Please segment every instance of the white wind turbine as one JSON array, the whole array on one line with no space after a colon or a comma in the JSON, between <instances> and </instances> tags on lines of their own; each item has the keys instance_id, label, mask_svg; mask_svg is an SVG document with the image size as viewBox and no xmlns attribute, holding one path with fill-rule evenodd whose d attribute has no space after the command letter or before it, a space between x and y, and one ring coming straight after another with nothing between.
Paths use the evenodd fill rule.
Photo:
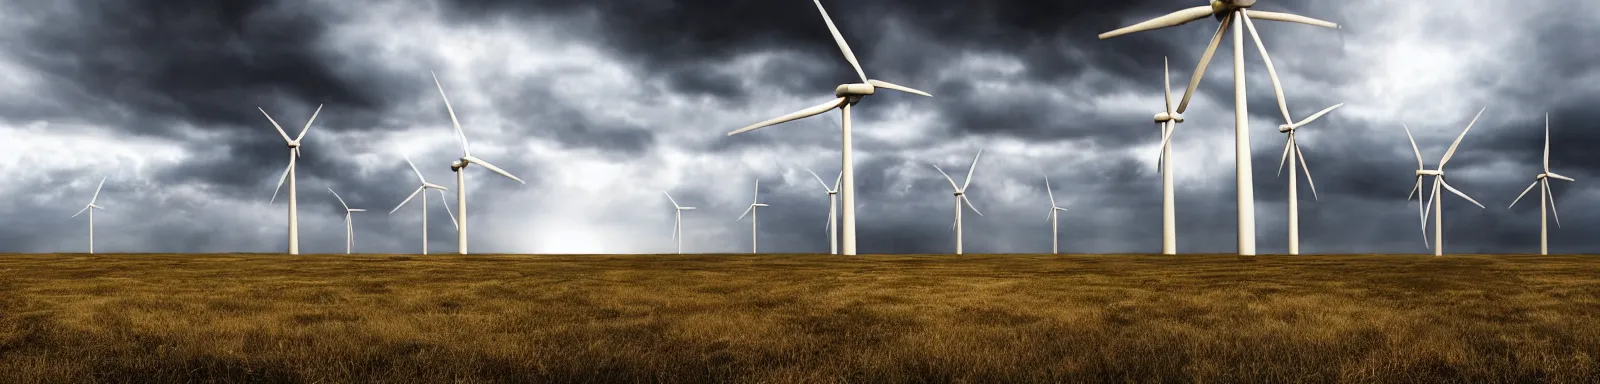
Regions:
<instances>
[{"instance_id":1,"label":"white wind turbine","mask_svg":"<svg viewBox=\"0 0 1600 384\"><path fill-rule=\"evenodd\" d=\"M838 254L838 234L835 214L837 210L837 195L839 191L839 184L843 176L842 172L836 179L836 182L831 187L826 183L814 172L809 169L806 169L808 173L812 174L817 181L823 186L829 197L830 203L828 217L828 222L824 228L830 232L830 254Z\"/></svg>"},{"instance_id":2,"label":"white wind turbine","mask_svg":"<svg viewBox=\"0 0 1600 384\"><path fill-rule=\"evenodd\" d=\"M1262 55L1279 101L1279 107L1286 120L1291 120L1286 107L1282 102L1282 88L1266 50L1253 25L1252 18L1276 21L1292 22L1337 29L1338 25L1330 22L1291 14L1251 10L1257 0L1211 0L1209 5L1188 8L1130 26L1099 34L1101 40L1131 33L1175 26L1202 19L1209 16L1217 18L1221 22L1203 55L1176 111L1181 114L1185 111L1227 27L1232 24L1234 52L1236 161L1238 236L1238 250L1240 255L1255 255L1256 251L1252 168L1249 153L1248 113L1245 90L1243 33L1246 28Z\"/></svg>"},{"instance_id":3,"label":"white wind turbine","mask_svg":"<svg viewBox=\"0 0 1600 384\"><path fill-rule=\"evenodd\" d=\"M972 179L976 164L981 156L982 149L980 149L969 167L969 171L965 180L962 184L958 185L951 177L935 164L929 163L947 178L954 190L955 202L955 216L952 228L955 232L956 236L956 250L955 254L959 255L963 253L962 205L964 201L966 206L981 216L983 215L971 204L969 199L965 196L965 192Z\"/></svg>"},{"instance_id":4,"label":"white wind turbine","mask_svg":"<svg viewBox=\"0 0 1600 384\"><path fill-rule=\"evenodd\" d=\"M1434 211L1435 225L1435 245L1433 249L1436 256L1442 255L1442 203L1440 186L1482 208L1483 206L1462 192L1449 185L1445 180L1444 166L1452 157L1464 137L1486 108L1485 106L1471 121L1449 148L1442 158L1437 169L1433 170L1425 169L1422 157L1408 126L1403 125L1419 165L1416 174L1416 184L1408 197L1408 201L1414 194L1419 200L1419 213L1425 247L1427 243L1426 231L1428 211L1430 207ZM1434 176L1434 182L1428 204L1422 202L1423 178L1427 176Z\"/></svg>"},{"instance_id":5,"label":"white wind turbine","mask_svg":"<svg viewBox=\"0 0 1600 384\"><path fill-rule=\"evenodd\" d=\"M289 162L279 182L269 203L274 202L279 189L283 187L284 182L288 181L288 253L292 255L299 255L297 208L296 167L297 159L300 155L300 149L301 141L305 136L323 106L319 105L302 130L295 138L291 139L277 122L262 109L257 107L269 120L277 130L285 141L289 149Z\"/></svg>"},{"instance_id":6,"label":"white wind turbine","mask_svg":"<svg viewBox=\"0 0 1600 384\"><path fill-rule=\"evenodd\" d=\"M1553 195L1550 190L1548 179L1553 178L1568 181L1575 181L1574 179L1551 172L1549 164L1550 147L1549 140L1549 122L1547 113L1545 129L1545 143L1543 155L1543 172L1535 176L1536 180L1515 199L1508 208L1513 207L1524 196L1536 186L1541 187L1540 249L1541 255L1548 255L1548 244L1547 237L1548 231L1547 216L1554 215L1559 229L1560 225L1559 215L1556 211ZM1545 209L1549 209L1548 215Z\"/></svg>"},{"instance_id":7,"label":"white wind turbine","mask_svg":"<svg viewBox=\"0 0 1600 384\"><path fill-rule=\"evenodd\" d=\"M1066 211L1066 208L1058 206L1053 196L1053 191L1047 175L1045 181L1047 188L1047 194L1049 197L1051 207L1047 218L1051 223L1052 245L1052 254L1058 254L1058 224L1059 212Z\"/></svg>"},{"instance_id":8,"label":"white wind turbine","mask_svg":"<svg viewBox=\"0 0 1600 384\"><path fill-rule=\"evenodd\" d=\"M451 170L456 173L458 187L456 191L457 197L457 205L460 217L457 223L458 235L458 253L467 255L468 249L467 214L465 181L464 170L468 165L477 164L491 171L524 184L523 180L486 161L471 155L468 143L460 124L436 75L430 71L446 106L463 154L461 158L451 163Z\"/></svg>"},{"instance_id":9,"label":"white wind turbine","mask_svg":"<svg viewBox=\"0 0 1600 384\"><path fill-rule=\"evenodd\" d=\"M89 233L89 244L88 253L93 254L94 252L94 236L93 213L93 209L104 209L103 207L96 205L97 199L106 178L103 177L96 189L96 190L90 202L82 209L70 218L74 218L88 211Z\"/></svg>"},{"instance_id":10,"label":"white wind turbine","mask_svg":"<svg viewBox=\"0 0 1600 384\"><path fill-rule=\"evenodd\" d=\"M1316 200L1317 198L1314 182L1295 138L1295 133L1297 129L1304 126L1337 108L1344 104L1340 103L1325 109L1299 122L1288 121L1279 127L1279 131L1287 134L1286 145L1280 163L1279 174L1281 174L1286 163L1289 169L1288 204L1289 215L1288 224L1288 254L1293 255L1299 255L1299 226L1297 188L1297 171L1295 167L1297 158L1301 168L1306 174L1307 181Z\"/></svg>"},{"instance_id":11,"label":"white wind turbine","mask_svg":"<svg viewBox=\"0 0 1600 384\"><path fill-rule=\"evenodd\" d=\"M752 204L748 207L746 211L739 216L736 221L742 220L745 215L749 215L752 219L752 253L757 253L757 214L756 209L759 207L766 207L770 205L759 203L759 179L757 179L755 183L755 190Z\"/></svg>"},{"instance_id":12,"label":"white wind turbine","mask_svg":"<svg viewBox=\"0 0 1600 384\"><path fill-rule=\"evenodd\" d=\"M851 125L851 108L866 96L873 95L878 87L931 97L928 93L918 90L874 79L867 78L858 61L827 13L818 0L813 0L844 56L858 75L862 83L844 84L835 88L836 98L825 103L729 132L728 136L820 114L837 108L842 111L842 150L841 154L842 174L842 199L843 255L856 255L856 224Z\"/></svg>"},{"instance_id":13,"label":"white wind turbine","mask_svg":"<svg viewBox=\"0 0 1600 384\"><path fill-rule=\"evenodd\" d=\"M683 253L683 248L682 244L683 240L682 222L682 215L683 211L697 209L694 207L689 207L681 206L665 191L663 191L675 208L675 220L673 236L677 241L677 247L679 255Z\"/></svg>"},{"instance_id":14,"label":"white wind turbine","mask_svg":"<svg viewBox=\"0 0 1600 384\"><path fill-rule=\"evenodd\" d=\"M1156 114L1154 118L1155 122L1161 125L1162 137L1158 159L1158 166L1160 170L1162 179L1163 210L1162 233L1162 254L1167 255L1176 255L1175 218L1175 197L1171 164L1171 148L1170 141L1177 124L1184 121L1183 116L1175 111L1171 100L1170 83L1170 71L1165 57L1164 59L1164 103L1165 111Z\"/></svg>"},{"instance_id":15,"label":"white wind turbine","mask_svg":"<svg viewBox=\"0 0 1600 384\"><path fill-rule=\"evenodd\" d=\"M339 201L346 211L344 223L346 228L347 240L347 249L346 253L349 254L352 252L353 240L353 226L352 213L357 212L365 212L365 209L351 209L339 196L339 195L330 188L328 189Z\"/></svg>"},{"instance_id":16,"label":"white wind turbine","mask_svg":"<svg viewBox=\"0 0 1600 384\"><path fill-rule=\"evenodd\" d=\"M448 189L439 185L427 182L423 176L408 156L403 156L405 160L418 177L421 184L414 192L392 210L388 215L391 215L421 193L422 197L420 201L422 212L422 255L428 254L428 243L426 190L431 189L435 189L440 191L442 200L444 198L443 191ZM445 200L447 211L448 209L447 200Z\"/></svg>"}]
</instances>

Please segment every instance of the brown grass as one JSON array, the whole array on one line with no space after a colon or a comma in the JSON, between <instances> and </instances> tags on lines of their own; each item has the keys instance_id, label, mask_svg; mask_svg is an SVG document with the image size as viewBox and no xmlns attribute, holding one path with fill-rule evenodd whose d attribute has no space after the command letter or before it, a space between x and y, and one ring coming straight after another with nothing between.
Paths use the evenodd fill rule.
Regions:
<instances>
[{"instance_id":1,"label":"brown grass","mask_svg":"<svg viewBox=\"0 0 1600 384\"><path fill-rule=\"evenodd\" d=\"M684 256L0 255L0 381L15 382L778 382L1595 382L1600 374L1600 256L1261 256L908 256L724 255Z\"/></svg>"}]
</instances>

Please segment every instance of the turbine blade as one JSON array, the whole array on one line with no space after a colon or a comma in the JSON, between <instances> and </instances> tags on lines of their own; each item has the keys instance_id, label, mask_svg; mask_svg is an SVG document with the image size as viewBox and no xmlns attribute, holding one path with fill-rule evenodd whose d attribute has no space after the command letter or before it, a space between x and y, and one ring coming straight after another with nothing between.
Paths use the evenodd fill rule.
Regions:
<instances>
[{"instance_id":1,"label":"turbine blade","mask_svg":"<svg viewBox=\"0 0 1600 384\"><path fill-rule=\"evenodd\" d=\"M329 187L328 189L336 198L340 202L342 206L348 210L349 208L339 195L335 192Z\"/></svg>"},{"instance_id":2,"label":"turbine blade","mask_svg":"<svg viewBox=\"0 0 1600 384\"><path fill-rule=\"evenodd\" d=\"M677 209L681 209L682 207L681 208L671 196L669 192L663 191L664 194L668 197L670 202L672 203L676 210Z\"/></svg>"},{"instance_id":3,"label":"turbine blade","mask_svg":"<svg viewBox=\"0 0 1600 384\"><path fill-rule=\"evenodd\" d=\"M821 4L819 0L814 0L815 5L821 14L828 28L842 52L845 58L856 72L863 82L869 82L857 59L826 11Z\"/></svg>"},{"instance_id":4,"label":"turbine blade","mask_svg":"<svg viewBox=\"0 0 1600 384\"><path fill-rule=\"evenodd\" d=\"M1407 125L1402 123L1403 128L1406 132L1407 136L1415 155L1418 162L1418 170L1422 169L1424 166L1423 160L1419 150L1415 142L1414 138L1411 134Z\"/></svg>"},{"instance_id":5,"label":"turbine blade","mask_svg":"<svg viewBox=\"0 0 1600 384\"><path fill-rule=\"evenodd\" d=\"M422 183L427 184L427 182L419 170L410 159L408 155L403 155L403 157L410 167L419 178Z\"/></svg>"},{"instance_id":6,"label":"turbine blade","mask_svg":"<svg viewBox=\"0 0 1600 384\"><path fill-rule=\"evenodd\" d=\"M288 143L294 141L288 137L286 133L276 121L267 113L262 109L258 106L258 110L262 112L264 116L266 116L272 124L277 130L281 137Z\"/></svg>"},{"instance_id":7,"label":"turbine blade","mask_svg":"<svg viewBox=\"0 0 1600 384\"><path fill-rule=\"evenodd\" d=\"M1484 206L1462 192L1454 188L1444 181L1441 176L1439 183L1445 187L1448 190L1473 203L1481 208L1485 208Z\"/></svg>"},{"instance_id":8,"label":"turbine blade","mask_svg":"<svg viewBox=\"0 0 1600 384\"><path fill-rule=\"evenodd\" d=\"M90 207L86 205L85 207L70 217L68 218L74 218L80 215L84 212L91 208Z\"/></svg>"},{"instance_id":9,"label":"turbine blade","mask_svg":"<svg viewBox=\"0 0 1600 384\"><path fill-rule=\"evenodd\" d=\"M1265 20L1300 23L1310 25L1336 29L1342 29L1339 25L1334 23L1308 17L1285 13L1260 11L1251 9L1245 9L1244 12L1248 17L1259 18Z\"/></svg>"},{"instance_id":10,"label":"turbine blade","mask_svg":"<svg viewBox=\"0 0 1600 384\"><path fill-rule=\"evenodd\" d=\"M814 177L824 188L826 190L831 192L831 190L827 184L816 174L808 168L804 168L807 172L814 176Z\"/></svg>"},{"instance_id":11,"label":"turbine blade","mask_svg":"<svg viewBox=\"0 0 1600 384\"><path fill-rule=\"evenodd\" d=\"M291 153L289 165L285 169L280 177L280 181L275 189L272 197L269 201L269 204L275 202L275 198L281 188L286 181L289 173L295 166L295 160L293 155Z\"/></svg>"},{"instance_id":12,"label":"turbine blade","mask_svg":"<svg viewBox=\"0 0 1600 384\"><path fill-rule=\"evenodd\" d=\"M969 167L969 172L960 190L965 191L970 184L972 180L976 165L984 150L980 149Z\"/></svg>"},{"instance_id":13,"label":"turbine blade","mask_svg":"<svg viewBox=\"0 0 1600 384\"><path fill-rule=\"evenodd\" d=\"M1548 177L1554 178L1566 181L1575 181L1575 179L1565 176L1557 174L1551 173L1547 173Z\"/></svg>"},{"instance_id":14,"label":"turbine blade","mask_svg":"<svg viewBox=\"0 0 1600 384\"><path fill-rule=\"evenodd\" d=\"M1170 66L1168 58L1164 56L1164 105L1165 111L1171 115L1173 107L1171 101Z\"/></svg>"},{"instance_id":15,"label":"turbine blade","mask_svg":"<svg viewBox=\"0 0 1600 384\"><path fill-rule=\"evenodd\" d=\"M1543 165L1545 173L1549 173L1549 156L1550 152L1549 131L1549 127L1548 113L1546 114L1545 135L1543 158Z\"/></svg>"},{"instance_id":16,"label":"turbine blade","mask_svg":"<svg viewBox=\"0 0 1600 384\"><path fill-rule=\"evenodd\" d=\"M1424 233L1426 230L1426 218L1431 216L1431 208L1433 207L1435 198L1439 197L1439 178L1436 176L1427 202L1424 209L1423 216Z\"/></svg>"},{"instance_id":17,"label":"turbine blade","mask_svg":"<svg viewBox=\"0 0 1600 384\"><path fill-rule=\"evenodd\" d=\"M1178 114L1185 112L1196 88L1203 77L1205 70L1212 58L1232 18L1231 16L1224 17L1207 48L1204 52L1177 109ZM1207 11L1209 15L1209 7Z\"/></svg>"},{"instance_id":18,"label":"turbine blade","mask_svg":"<svg viewBox=\"0 0 1600 384\"><path fill-rule=\"evenodd\" d=\"M1408 201L1410 201L1416 194L1421 192L1422 186L1422 176L1417 176L1417 182L1414 187L1408 195Z\"/></svg>"},{"instance_id":19,"label":"turbine blade","mask_svg":"<svg viewBox=\"0 0 1600 384\"><path fill-rule=\"evenodd\" d=\"M841 171L836 177L836 181L832 188L830 190L831 193L837 193L842 179L843 172Z\"/></svg>"},{"instance_id":20,"label":"turbine blade","mask_svg":"<svg viewBox=\"0 0 1600 384\"><path fill-rule=\"evenodd\" d=\"M740 221L744 217L750 213L750 212L757 206L753 204L746 208L748 209L742 213L737 219L736 217L736 221Z\"/></svg>"},{"instance_id":21,"label":"turbine blade","mask_svg":"<svg viewBox=\"0 0 1600 384\"><path fill-rule=\"evenodd\" d=\"M442 190L448 190L449 188L439 185L431 183L422 183L425 188L437 189Z\"/></svg>"},{"instance_id":22,"label":"turbine blade","mask_svg":"<svg viewBox=\"0 0 1600 384\"><path fill-rule=\"evenodd\" d=\"M1486 105L1469 123L1467 126L1449 148L1443 158L1441 159L1440 170L1442 170L1444 166L1452 157L1464 137L1470 130L1475 123L1486 109Z\"/></svg>"},{"instance_id":23,"label":"turbine blade","mask_svg":"<svg viewBox=\"0 0 1600 384\"><path fill-rule=\"evenodd\" d=\"M1508 210L1509 209L1514 206L1523 197L1535 187L1539 185L1539 181L1536 181L1531 184L1508 206Z\"/></svg>"},{"instance_id":24,"label":"turbine blade","mask_svg":"<svg viewBox=\"0 0 1600 384\"><path fill-rule=\"evenodd\" d=\"M1543 193L1547 195L1552 216L1553 216L1559 229L1561 226L1558 213L1556 209L1553 193L1549 188L1547 183L1543 189Z\"/></svg>"},{"instance_id":25,"label":"turbine blade","mask_svg":"<svg viewBox=\"0 0 1600 384\"><path fill-rule=\"evenodd\" d=\"M446 106L460 144L464 155L470 156L470 150L463 131L448 99L435 73L430 71L443 100Z\"/></svg>"},{"instance_id":26,"label":"turbine blade","mask_svg":"<svg viewBox=\"0 0 1600 384\"><path fill-rule=\"evenodd\" d=\"M1175 26L1202 19L1212 15L1214 10L1209 6L1197 6L1170 13L1166 15L1097 35L1102 40L1132 33Z\"/></svg>"},{"instance_id":27,"label":"turbine blade","mask_svg":"<svg viewBox=\"0 0 1600 384\"><path fill-rule=\"evenodd\" d=\"M1425 202L1421 195L1423 191L1422 183L1423 179L1422 175L1417 177L1418 182L1415 190L1418 194L1417 199L1418 204L1419 222L1425 247L1431 249L1428 244L1428 239L1426 230L1427 226L1426 221L1427 215L1427 211L1426 207L1430 206L1432 202Z\"/></svg>"},{"instance_id":28,"label":"turbine blade","mask_svg":"<svg viewBox=\"0 0 1600 384\"><path fill-rule=\"evenodd\" d=\"M1308 124L1313 121L1330 112L1335 109L1342 107L1345 104L1339 103L1316 113L1297 123L1293 123L1295 127L1300 127Z\"/></svg>"},{"instance_id":29,"label":"turbine blade","mask_svg":"<svg viewBox=\"0 0 1600 384\"><path fill-rule=\"evenodd\" d=\"M939 167L935 164L929 163L945 177L946 177L954 189L959 190L959 186L954 182L952 178Z\"/></svg>"},{"instance_id":30,"label":"turbine blade","mask_svg":"<svg viewBox=\"0 0 1600 384\"><path fill-rule=\"evenodd\" d=\"M752 204L754 205L759 202L759 178L757 178L754 183L753 194L753 199Z\"/></svg>"},{"instance_id":31,"label":"turbine blade","mask_svg":"<svg viewBox=\"0 0 1600 384\"><path fill-rule=\"evenodd\" d=\"M1290 131L1284 149L1280 158L1280 167L1278 168L1277 175L1281 177L1283 168L1286 164L1286 161L1289 155L1294 143L1293 138L1293 131Z\"/></svg>"},{"instance_id":32,"label":"turbine blade","mask_svg":"<svg viewBox=\"0 0 1600 384\"><path fill-rule=\"evenodd\" d=\"M479 158L468 155L463 158L471 163L480 165L494 172L523 184L527 184L523 180L492 164Z\"/></svg>"},{"instance_id":33,"label":"turbine blade","mask_svg":"<svg viewBox=\"0 0 1600 384\"><path fill-rule=\"evenodd\" d=\"M304 138L307 133L312 125L314 121L320 113L320 109L322 109L323 105L319 104L312 117L308 121L302 130L296 138L295 141L299 141Z\"/></svg>"},{"instance_id":34,"label":"turbine blade","mask_svg":"<svg viewBox=\"0 0 1600 384\"><path fill-rule=\"evenodd\" d=\"M842 105L846 102L846 98L840 97L824 103L795 112L745 127L728 133L728 136L758 129L786 122L800 119L820 114L829 111Z\"/></svg>"},{"instance_id":35,"label":"turbine blade","mask_svg":"<svg viewBox=\"0 0 1600 384\"><path fill-rule=\"evenodd\" d=\"M349 209L349 212L363 212L368 211L365 209Z\"/></svg>"},{"instance_id":36,"label":"turbine blade","mask_svg":"<svg viewBox=\"0 0 1600 384\"><path fill-rule=\"evenodd\" d=\"M1158 148L1159 153L1157 163L1159 172L1165 159L1164 157L1170 145L1170 140L1176 128L1176 124L1170 121L1162 124L1163 132L1161 144ZM1170 128L1168 128L1168 124L1170 124Z\"/></svg>"},{"instance_id":37,"label":"turbine blade","mask_svg":"<svg viewBox=\"0 0 1600 384\"><path fill-rule=\"evenodd\" d=\"M983 217L983 214L976 208L972 204L966 194L962 194L961 200L966 203L967 206L973 211Z\"/></svg>"},{"instance_id":38,"label":"turbine blade","mask_svg":"<svg viewBox=\"0 0 1600 384\"><path fill-rule=\"evenodd\" d=\"M1313 193L1314 200L1320 200L1316 191L1314 181L1303 156L1303 150L1296 145L1295 146L1295 151L1300 163L1301 168L1304 172L1307 179L1308 185Z\"/></svg>"},{"instance_id":39,"label":"turbine blade","mask_svg":"<svg viewBox=\"0 0 1600 384\"><path fill-rule=\"evenodd\" d=\"M424 193L427 187L419 187L410 195L392 210L389 214L391 215L397 211L418 195L420 193ZM424 195L424 199L426 198Z\"/></svg>"},{"instance_id":40,"label":"turbine blade","mask_svg":"<svg viewBox=\"0 0 1600 384\"><path fill-rule=\"evenodd\" d=\"M1048 178L1046 175L1045 180L1047 187L1047 194L1049 198L1052 208L1057 206L1055 199L1053 197L1053 191Z\"/></svg>"},{"instance_id":41,"label":"turbine blade","mask_svg":"<svg viewBox=\"0 0 1600 384\"><path fill-rule=\"evenodd\" d=\"M1286 124L1292 124L1293 120L1288 111L1281 83L1269 54L1262 41L1249 16L1245 15L1240 18L1245 28L1256 45L1263 60L1275 92L1277 102Z\"/></svg>"},{"instance_id":42,"label":"turbine blade","mask_svg":"<svg viewBox=\"0 0 1600 384\"><path fill-rule=\"evenodd\" d=\"M447 211L447 215L451 220L454 227L459 231L460 229L459 224L455 216L451 211L449 207L449 201L444 191L443 190L439 190L441 198L442 204Z\"/></svg>"},{"instance_id":43,"label":"turbine blade","mask_svg":"<svg viewBox=\"0 0 1600 384\"><path fill-rule=\"evenodd\" d=\"M100 193L106 180L104 176L97 186L90 203L88 204L93 205L97 200L98 196Z\"/></svg>"},{"instance_id":44,"label":"turbine blade","mask_svg":"<svg viewBox=\"0 0 1600 384\"><path fill-rule=\"evenodd\" d=\"M932 97L932 95L926 92L911 88L875 79L870 79L866 82L874 87L885 88L928 97Z\"/></svg>"}]
</instances>

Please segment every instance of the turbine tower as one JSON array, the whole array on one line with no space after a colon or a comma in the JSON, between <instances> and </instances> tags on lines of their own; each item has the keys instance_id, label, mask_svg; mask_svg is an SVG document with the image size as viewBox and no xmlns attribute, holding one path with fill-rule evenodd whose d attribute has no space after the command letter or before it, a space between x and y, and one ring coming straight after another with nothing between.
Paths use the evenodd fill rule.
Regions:
<instances>
[{"instance_id":1,"label":"turbine tower","mask_svg":"<svg viewBox=\"0 0 1600 384\"><path fill-rule=\"evenodd\" d=\"M412 194L389 212L391 216L415 197L421 194L423 198L419 201L421 205L422 219L422 255L428 254L428 244L427 215L426 190L431 189L439 190L443 199L443 191L449 188L431 183L426 180L408 156L403 155L404 159L419 178L420 185ZM447 200L445 200L447 211L448 209Z\"/></svg>"},{"instance_id":2,"label":"turbine tower","mask_svg":"<svg viewBox=\"0 0 1600 384\"><path fill-rule=\"evenodd\" d=\"M107 178L103 177L96 189L95 192L90 201L85 207L71 217L74 218L86 212L88 213L89 231L89 244L88 253L93 254L94 252L94 236L93 213L93 209L105 209L95 203L106 179Z\"/></svg>"},{"instance_id":3,"label":"turbine tower","mask_svg":"<svg viewBox=\"0 0 1600 384\"><path fill-rule=\"evenodd\" d=\"M289 151L289 162L268 204L274 202L279 189L283 187L284 182L288 181L288 254L299 255L298 221L297 216L296 161L300 154L301 143L312 124L323 106L320 104L302 130L295 138L291 139L277 122L262 109L258 108L269 120L285 141Z\"/></svg>"},{"instance_id":4,"label":"turbine tower","mask_svg":"<svg viewBox=\"0 0 1600 384\"><path fill-rule=\"evenodd\" d=\"M1170 83L1170 72L1166 58L1164 58L1164 111L1156 114L1154 118L1155 122L1161 126L1162 138L1158 163L1162 179L1163 210L1162 233L1162 254L1167 255L1176 255L1175 217L1175 197L1171 167L1171 150L1170 141L1177 124L1184 121L1183 116L1175 111L1171 98Z\"/></svg>"},{"instance_id":5,"label":"turbine tower","mask_svg":"<svg viewBox=\"0 0 1600 384\"><path fill-rule=\"evenodd\" d=\"M834 94L836 98L822 104L729 132L728 136L820 114L836 108L842 110L842 149L841 156L843 205L842 210L843 241L842 246L844 255L856 255L856 224L851 124L851 108L863 98L874 94L877 88L882 88L931 97L928 93L918 90L874 79L867 78L858 61L827 13L818 0L813 0L843 55L863 83L844 84L836 87Z\"/></svg>"},{"instance_id":6,"label":"turbine tower","mask_svg":"<svg viewBox=\"0 0 1600 384\"><path fill-rule=\"evenodd\" d=\"M809 169L805 170L812 175L821 184L828 195L830 203L828 217L828 222L825 226L825 230L829 231L830 235L830 254L838 254L838 234L835 214L837 210L837 195L839 191L839 184L843 176L842 172L836 179L836 182L831 187L826 183L814 172Z\"/></svg>"},{"instance_id":7,"label":"turbine tower","mask_svg":"<svg viewBox=\"0 0 1600 384\"><path fill-rule=\"evenodd\" d=\"M663 191L675 208L675 215L676 215L674 227L673 236L677 241L678 254L682 254L683 250L682 241L683 241L682 222L682 215L683 211L697 209L694 207L689 207L681 206L665 191Z\"/></svg>"},{"instance_id":8,"label":"turbine tower","mask_svg":"<svg viewBox=\"0 0 1600 384\"><path fill-rule=\"evenodd\" d=\"M1548 216L1554 216L1559 229L1560 225L1559 216L1556 210L1553 195L1550 190L1548 182L1551 178L1569 181L1575 181L1575 179L1550 172L1549 159L1550 150L1549 143L1549 122L1547 113L1545 129L1545 143L1543 155L1543 173L1536 175L1535 181L1520 194L1511 204L1508 209L1514 206L1523 196L1537 186L1541 188L1540 247L1540 255L1548 255Z\"/></svg>"},{"instance_id":9,"label":"turbine tower","mask_svg":"<svg viewBox=\"0 0 1600 384\"><path fill-rule=\"evenodd\" d=\"M470 154L469 144L458 120L436 75L430 71L447 109L463 154L461 158L451 163L450 168L455 173L458 186L456 190L458 208L460 217L456 225L458 230L458 254L468 254L467 213L465 179L464 169L469 165L476 164L505 177L526 184L523 180L492 164Z\"/></svg>"},{"instance_id":10,"label":"turbine tower","mask_svg":"<svg viewBox=\"0 0 1600 384\"><path fill-rule=\"evenodd\" d=\"M1340 103L1325 109L1297 123L1289 121L1279 127L1279 131L1287 134L1286 145L1280 161L1279 175L1281 176L1285 163L1289 169L1288 204L1289 215L1288 224L1288 254L1293 255L1299 255L1299 228L1296 161L1298 158L1301 169L1305 171L1307 180L1315 200L1317 197L1314 182L1295 138L1295 133L1297 129L1304 126L1337 108L1344 104Z\"/></svg>"},{"instance_id":11,"label":"turbine tower","mask_svg":"<svg viewBox=\"0 0 1600 384\"><path fill-rule=\"evenodd\" d=\"M328 189L339 201L346 211L344 223L346 228L347 240L347 248L346 255L351 254L353 243L353 226L352 213L357 212L363 212L367 210L363 209L352 209L339 197L340 196L329 187Z\"/></svg>"},{"instance_id":12,"label":"turbine tower","mask_svg":"<svg viewBox=\"0 0 1600 384\"><path fill-rule=\"evenodd\" d=\"M1047 188L1047 193L1051 206L1047 218L1051 223L1052 250L1052 254L1058 254L1058 222L1059 212L1066 211L1066 208L1058 206L1053 196L1053 192L1047 175L1045 181Z\"/></svg>"},{"instance_id":13,"label":"turbine tower","mask_svg":"<svg viewBox=\"0 0 1600 384\"><path fill-rule=\"evenodd\" d=\"M739 216L735 221L740 221L745 215L749 215L752 219L752 254L757 253L758 248L757 245L757 214L756 209L759 207L766 207L769 205L759 203L759 179L757 179L755 183L755 190L752 204L748 207L746 211Z\"/></svg>"},{"instance_id":14,"label":"turbine tower","mask_svg":"<svg viewBox=\"0 0 1600 384\"><path fill-rule=\"evenodd\" d=\"M1436 256L1441 256L1443 244L1442 237L1442 197L1440 189L1442 187L1482 208L1484 206L1448 184L1445 180L1444 166L1452 157L1464 137L1486 108L1485 106L1471 121L1449 148L1441 159L1438 168L1434 170L1427 170L1424 166L1422 157L1408 126L1403 125L1419 165L1416 174L1416 183L1408 198L1408 202L1413 194L1419 199L1419 213L1425 247L1427 243L1426 229L1430 206L1434 213L1435 223L1435 245L1433 249ZM1423 179L1427 176L1433 176L1434 180L1429 203L1422 203L1421 193L1423 193Z\"/></svg>"},{"instance_id":15,"label":"turbine tower","mask_svg":"<svg viewBox=\"0 0 1600 384\"><path fill-rule=\"evenodd\" d=\"M935 164L930 164L943 175L947 178L954 190L955 202L955 216L952 228L955 232L956 236L956 250L955 254L959 255L963 253L962 205L964 201L966 206L981 216L981 212L976 209L965 195L966 190L972 180L974 170L979 157L981 157L982 150L980 149L969 167L969 172L964 182L959 185L946 173L939 167Z\"/></svg>"},{"instance_id":16,"label":"turbine tower","mask_svg":"<svg viewBox=\"0 0 1600 384\"><path fill-rule=\"evenodd\" d=\"M1337 29L1338 25L1330 22L1291 14L1250 10L1257 0L1211 0L1209 5L1188 8L1130 26L1103 33L1098 36L1101 40L1132 33L1175 26L1210 17L1218 18L1220 24L1203 55L1176 111L1181 114L1186 111L1188 104L1227 28L1232 25L1234 53L1236 161L1236 170L1238 217L1238 251L1240 255L1256 255L1252 169L1251 165L1244 69L1244 47L1243 34L1247 28L1262 56L1280 102L1279 108L1287 120L1292 120L1282 102L1282 89L1269 56L1253 25L1252 18L1276 21L1292 22Z\"/></svg>"}]
</instances>

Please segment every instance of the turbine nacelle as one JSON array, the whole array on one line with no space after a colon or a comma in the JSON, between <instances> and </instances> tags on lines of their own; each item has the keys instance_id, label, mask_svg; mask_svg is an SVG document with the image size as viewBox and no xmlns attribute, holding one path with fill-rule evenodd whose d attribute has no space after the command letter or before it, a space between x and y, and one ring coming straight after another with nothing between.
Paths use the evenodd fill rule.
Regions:
<instances>
[{"instance_id":1,"label":"turbine nacelle","mask_svg":"<svg viewBox=\"0 0 1600 384\"><path fill-rule=\"evenodd\" d=\"M1168 121L1172 121L1180 123L1184 122L1184 119L1181 113L1177 113L1159 112L1154 117L1155 122L1160 123L1164 123Z\"/></svg>"},{"instance_id":2,"label":"turbine nacelle","mask_svg":"<svg viewBox=\"0 0 1600 384\"><path fill-rule=\"evenodd\" d=\"M1442 176L1443 172L1439 170L1417 170L1416 173L1417 176Z\"/></svg>"},{"instance_id":3,"label":"turbine nacelle","mask_svg":"<svg viewBox=\"0 0 1600 384\"><path fill-rule=\"evenodd\" d=\"M1278 129L1280 133L1285 133L1290 132L1298 128L1297 126L1290 124L1284 124L1280 125Z\"/></svg>"},{"instance_id":4,"label":"turbine nacelle","mask_svg":"<svg viewBox=\"0 0 1600 384\"><path fill-rule=\"evenodd\" d=\"M843 84L838 86L835 91L836 97L854 97L858 98L862 96L873 95L875 92L876 87L870 84L860 83L852 83L850 84Z\"/></svg>"},{"instance_id":5,"label":"turbine nacelle","mask_svg":"<svg viewBox=\"0 0 1600 384\"><path fill-rule=\"evenodd\" d=\"M1245 8L1249 8L1255 4L1256 0L1211 0L1210 3L1214 17L1220 20L1232 11Z\"/></svg>"}]
</instances>

